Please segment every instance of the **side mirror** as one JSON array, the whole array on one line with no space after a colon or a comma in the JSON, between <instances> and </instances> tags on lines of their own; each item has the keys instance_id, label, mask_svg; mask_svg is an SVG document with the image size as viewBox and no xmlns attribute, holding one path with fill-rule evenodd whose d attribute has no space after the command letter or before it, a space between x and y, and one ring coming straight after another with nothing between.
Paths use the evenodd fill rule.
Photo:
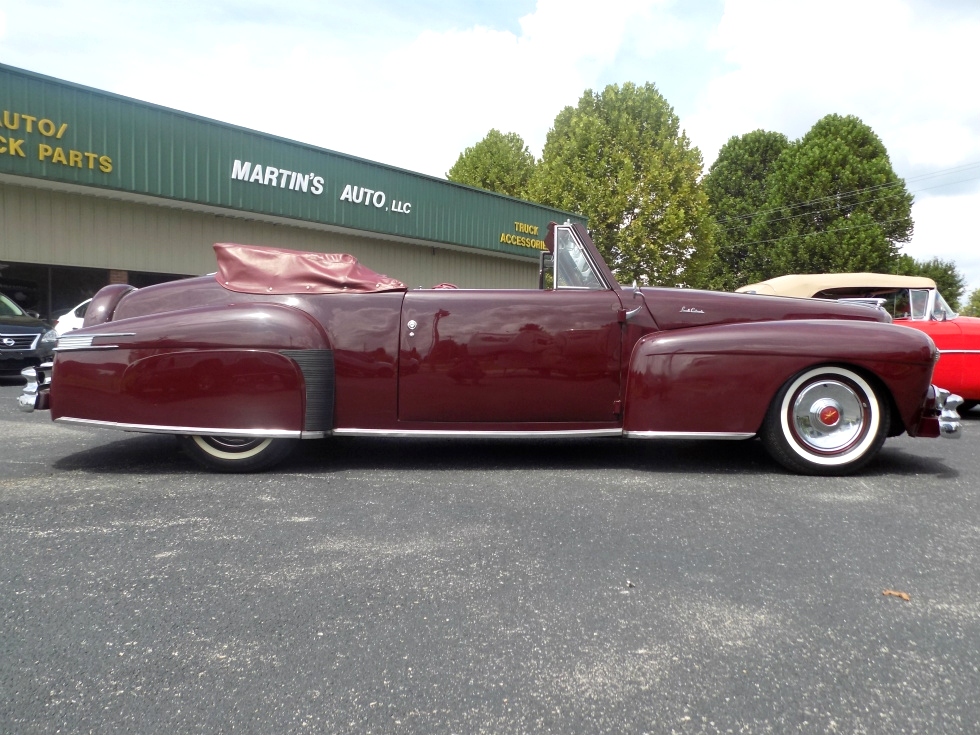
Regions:
<instances>
[{"instance_id":1,"label":"side mirror","mask_svg":"<svg viewBox=\"0 0 980 735\"><path fill-rule=\"evenodd\" d=\"M628 310L625 311L624 317L627 322L639 313L643 309L643 305L646 303L642 293L637 284L637 280L634 280L632 286L632 298L635 299L639 298L645 303Z\"/></svg>"},{"instance_id":2,"label":"side mirror","mask_svg":"<svg viewBox=\"0 0 980 735\"><path fill-rule=\"evenodd\" d=\"M539 290L545 290L554 288L554 255L550 252L546 250L540 252L539 263L538 286Z\"/></svg>"}]
</instances>

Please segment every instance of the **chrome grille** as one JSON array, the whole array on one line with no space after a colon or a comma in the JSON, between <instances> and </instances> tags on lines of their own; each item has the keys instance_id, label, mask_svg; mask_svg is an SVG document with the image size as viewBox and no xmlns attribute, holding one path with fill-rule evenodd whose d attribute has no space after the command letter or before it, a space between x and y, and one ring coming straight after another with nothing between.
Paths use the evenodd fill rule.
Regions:
<instances>
[{"instance_id":1,"label":"chrome grille","mask_svg":"<svg viewBox=\"0 0 980 735\"><path fill-rule=\"evenodd\" d=\"M6 351L11 350L21 351L26 350L34 350L41 335L39 334L4 334L0 333L0 350Z\"/></svg>"}]
</instances>

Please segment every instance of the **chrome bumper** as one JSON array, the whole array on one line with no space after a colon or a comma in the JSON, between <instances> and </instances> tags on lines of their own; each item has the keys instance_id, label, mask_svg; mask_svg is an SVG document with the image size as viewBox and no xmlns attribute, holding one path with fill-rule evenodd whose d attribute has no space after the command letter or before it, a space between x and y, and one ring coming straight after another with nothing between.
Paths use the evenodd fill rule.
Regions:
<instances>
[{"instance_id":1,"label":"chrome bumper","mask_svg":"<svg viewBox=\"0 0 980 735\"><path fill-rule=\"evenodd\" d=\"M944 389L932 386L935 393L935 407L939 414L939 429L941 437L956 439L960 438L961 432L960 418L957 409L964 401L961 397Z\"/></svg>"},{"instance_id":2,"label":"chrome bumper","mask_svg":"<svg viewBox=\"0 0 980 735\"><path fill-rule=\"evenodd\" d=\"M18 398L18 406L22 411L29 412L36 410L46 410L50 407L48 401L53 362L45 362L36 368L30 367L21 371L22 375L27 381L21 394Z\"/></svg>"}]
</instances>

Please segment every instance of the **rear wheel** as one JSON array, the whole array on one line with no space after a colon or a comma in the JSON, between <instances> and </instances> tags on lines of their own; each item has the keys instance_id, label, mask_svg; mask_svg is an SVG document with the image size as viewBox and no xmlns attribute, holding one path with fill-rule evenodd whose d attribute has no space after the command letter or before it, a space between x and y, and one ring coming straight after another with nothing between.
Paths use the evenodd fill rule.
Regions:
<instances>
[{"instance_id":1,"label":"rear wheel","mask_svg":"<svg viewBox=\"0 0 980 735\"><path fill-rule=\"evenodd\" d=\"M879 397L875 390L863 377L848 369L828 366L805 371L787 382L777 394L769 408L761 433L764 446L775 460L791 471L814 475L843 475L856 471L867 464L881 448L889 427L889 402Z\"/></svg>"},{"instance_id":2,"label":"rear wheel","mask_svg":"<svg viewBox=\"0 0 980 735\"><path fill-rule=\"evenodd\" d=\"M184 450L194 461L208 469L223 472L252 472L267 469L280 462L288 456L295 447L296 440L255 437L223 436L206 436L195 435L179 437Z\"/></svg>"},{"instance_id":3,"label":"rear wheel","mask_svg":"<svg viewBox=\"0 0 980 735\"><path fill-rule=\"evenodd\" d=\"M977 406L980 402L973 400L963 401L963 403L958 406L957 410L961 416L970 411Z\"/></svg>"}]
</instances>

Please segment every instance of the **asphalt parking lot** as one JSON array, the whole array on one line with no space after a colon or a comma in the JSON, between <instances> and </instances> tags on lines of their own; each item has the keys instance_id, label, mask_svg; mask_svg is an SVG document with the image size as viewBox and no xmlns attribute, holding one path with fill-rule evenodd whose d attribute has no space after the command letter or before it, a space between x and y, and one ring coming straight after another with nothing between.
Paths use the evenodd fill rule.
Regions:
<instances>
[{"instance_id":1,"label":"asphalt parking lot","mask_svg":"<svg viewBox=\"0 0 980 735\"><path fill-rule=\"evenodd\" d=\"M977 733L980 722L980 408L967 419L961 441L892 439L869 469L856 477L820 479L791 476L771 463L758 443L478 442L347 440L308 442L278 471L248 476L208 475L180 454L174 439L54 425L46 413L21 414L14 404L20 387L0 384L0 620L0 732L9 733L730 733Z\"/></svg>"}]
</instances>

